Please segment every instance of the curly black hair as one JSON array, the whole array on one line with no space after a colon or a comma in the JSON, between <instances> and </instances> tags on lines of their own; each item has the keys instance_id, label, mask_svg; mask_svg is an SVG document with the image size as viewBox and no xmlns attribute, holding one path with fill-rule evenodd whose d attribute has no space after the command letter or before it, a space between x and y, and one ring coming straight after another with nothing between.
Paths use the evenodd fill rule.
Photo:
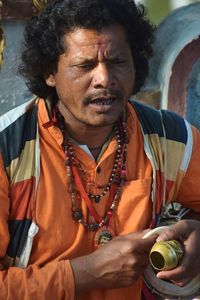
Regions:
<instances>
[{"instance_id":1,"label":"curly black hair","mask_svg":"<svg viewBox=\"0 0 200 300\"><path fill-rule=\"evenodd\" d=\"M67 50L67 45L63 45L63 36L68 32L72 31L77 28L93 29L99 31L103 28L115 24L120 24L125 29L131 49L136 72L136 79L133 94L141 88L148 73L148 59L152 54L152 47L154 27L146 18L146 11L143 5L136 6L133 0L54 0L49 2L46 8L38 16L34 16L26 26L24 34L24 49L22 53L21 62L19 69L20 74L25 77L26 83L31 92L40 97L45 98L49 96L56 96L55 88L47 86L45 79L51 74L57 72L58 57Z\"/></svg>"}]
</instances>

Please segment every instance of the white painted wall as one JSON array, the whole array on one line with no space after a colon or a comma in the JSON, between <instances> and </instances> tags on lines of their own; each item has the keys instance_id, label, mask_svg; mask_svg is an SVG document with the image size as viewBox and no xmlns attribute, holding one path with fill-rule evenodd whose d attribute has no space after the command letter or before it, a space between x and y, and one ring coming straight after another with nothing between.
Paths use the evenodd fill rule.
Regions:
<instances>
[{"instance_id":1,"label":"white painted wall","mask_svg":"<svg viewBox=\"0 0 200 300\"><path fill-rule=\"evenodd\" d=\"M172 10L182 6L190 4L192 1L188 0L170 0L170 6Z\"/></svg>"}]
</instances>

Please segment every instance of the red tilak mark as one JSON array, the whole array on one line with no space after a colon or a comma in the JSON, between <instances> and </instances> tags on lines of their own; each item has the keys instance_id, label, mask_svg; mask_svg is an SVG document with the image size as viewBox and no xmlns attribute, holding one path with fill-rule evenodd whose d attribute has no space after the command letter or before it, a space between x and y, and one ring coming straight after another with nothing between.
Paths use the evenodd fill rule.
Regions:
<instances>
[{"instance_id":1,"label":"red tilak mark","mask_svg":"<svg viewBox=\"0 0 200 300\"><path fill-rule=\"evenodd\" d=\"M106 47L106 43L107 44L104 38L99 38L99 40L97 42L98 47L100 51L104 51Z\"/></svg>"}]
</instances>

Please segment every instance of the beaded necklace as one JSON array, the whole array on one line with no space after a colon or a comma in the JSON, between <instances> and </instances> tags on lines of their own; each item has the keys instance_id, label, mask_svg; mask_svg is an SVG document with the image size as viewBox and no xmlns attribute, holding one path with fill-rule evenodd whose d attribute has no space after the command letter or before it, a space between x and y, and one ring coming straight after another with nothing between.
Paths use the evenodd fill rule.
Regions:
<instances>
[{"instance_id":1,"label":"beaded necklace","mask_svg":"<svg viewBox=\"0 0 200 300\"><path fill-rule=\"evenodd\" d=\"M114 128L115 133L117 140L117 149L111 174L109 180L104 189L99 195L94 195L90 193L87 193L84 187L79 173L85 173L81 165L78 161L72 142L69 137L67 132L64 118L61 114L57 106L55 108L55 113L58 123L63 135L63 146L65 153L65 161L69 185L68 189L71 195L72 209L72 218L83 225L87 229L91 231L97 231L101 229L96 238L97 242L97 246L103 244L112 239L115 234L108 226L119 198L120 191L126 177L126 160L127 152L126 129L125 123L119 118ZM95 208L93 202L98 203L102 197L104 197L108 192L109 194L107 209L103 218L100 217ZM91 216L94 218L95 222L89 223L86 222L83 217L83 213L81 207L81 199L83 199Z\"/></svg>"}]
</instances>

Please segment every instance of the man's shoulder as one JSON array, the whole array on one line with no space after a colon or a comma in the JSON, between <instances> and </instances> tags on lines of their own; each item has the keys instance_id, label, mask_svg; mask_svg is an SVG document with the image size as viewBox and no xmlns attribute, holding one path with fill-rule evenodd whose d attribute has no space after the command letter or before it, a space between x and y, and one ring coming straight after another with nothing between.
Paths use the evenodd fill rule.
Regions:
<instances>
[{"instance_id":1,"label":"man's shoulder","mask_svg":"<svg viewBox=\"0 0 200 300\"><path fill-rule=\"evenodd\" d=\"M16 107L4 114L0 117L0 133L4 132L8 128L13 125L17 124L21 121L18 120L27 119L26 116L31 114L35 114L37 110L37 105L35 105L37 101L37 98L35 97L17 107ZM23 121L20 122L23 123Z\"/></svg>"},{"instance_id":2,"label":"man's shoulder","mask_svg":"<svg viewBox=\"0 0 200 300\"><path fill-rule=\"evenodd\" d=\"M35 99L33 99L28 102L17 107L3 115L0 119L0 150L3 158L4 164L6 167L10 165L13 160L19 157L22 150L25 146L27 141L31 141L36 139L37 131L37 105L35 105Z\"/></svg>"},{"instance_id":3,"label":"man's shoulder","mask_svg":"<svg viewBox=\"0 0 200 300\"><path fill-rule=\"evenodd\" d=\"M136 111L136 113L140 115L148 118L148 119L153 121L154 120L160 121L161 119L161 117L167 119L170 121L174 123L182 121L184 121L184 118L172 111L162 109L158 109L143 102L135 100L136 99L131 99L130 102Z\"/></svg>"},{"instance_id":4,"label":"man's shoulder","mask_svg":"<svg viewBox=\"0 0 200 300\"><path fill-rule=\"evenodd\" d=\"M186 122L184 118L174 112L166 110L159 110L144 103L135 100L131 100L131 103L134 109L141 124L144 134L156 134L160 137L165 136L167 139L179 141L185 143L187 139L187 133Z\"/></svg>"}]
</instances>

